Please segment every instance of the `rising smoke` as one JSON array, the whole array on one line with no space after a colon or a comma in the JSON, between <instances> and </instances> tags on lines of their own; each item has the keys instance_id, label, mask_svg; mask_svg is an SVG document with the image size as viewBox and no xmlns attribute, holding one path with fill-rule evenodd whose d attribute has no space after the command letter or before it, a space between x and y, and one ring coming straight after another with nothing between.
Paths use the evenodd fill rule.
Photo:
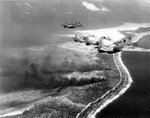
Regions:
<instances>
[{"instance_id":1,"label":"rising smoke","mask_svg":"<svg viewBox=\"0 0 150 118\"><path fill-rule=\"evenodd\" d=\"M3 55L2 61L1 61L0 65L2 69L1 73L0 86L0 90L7 92L32 88L37 89L53 89L58 87L62 88L63 87L73 86L77 86L94 83L95 82L102 81L98 78L94 78L94 77L90 79L82 78L79 81L76 77L69 78L62 76L62 75L70 73L76 71L85 72L95 70L99 70L103 68L97 65L99 64L96 64L90 65L87 63L80 65L79 65L73 60L69 61L68 58L62 58L62 63L58 64L53 63L53 56L49 54L45 54L44 56L40 57L35 57L33 60L33 55L26 51L24 51L19 55L8 57Z\"/></svg>"}]
</instances>

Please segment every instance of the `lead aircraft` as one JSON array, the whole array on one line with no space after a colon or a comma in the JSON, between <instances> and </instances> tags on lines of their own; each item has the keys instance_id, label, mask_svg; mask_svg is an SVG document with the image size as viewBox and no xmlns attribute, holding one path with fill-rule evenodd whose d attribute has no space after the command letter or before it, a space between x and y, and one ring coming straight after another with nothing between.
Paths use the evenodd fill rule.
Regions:
<instances>
[{"instance_id":1,"label":"lead aircraft","mask_svg":"<svg viewBox=\"0 0 150 118\"><path fill-rule=\"evenodd\" d=\"M76 23L78 22L73 23L69 23L67 22L61 25L65 28L72 28L83 27L83 24L79 23L81 22Z\"/></svg>"},{"instance_id":2,"label":"lead aircraft","mask_svg":"<svg viewBox=\"0 0 150 118\"><path fill-rule=\"evenodd\" d=\"M99 37L91 34L83 34L77 33L79 34L76 34L74 38L73 38L75 42L85 43L87 45L94 45L95 48L97 48L99 53L106 53L110 54L122 51L129 51L134 49L137 48L133 45L132 38L129 36L125 38L121 38L121 39L116 41L112 40L109 36L103 36Z\"/></svg>"}]
</instances>

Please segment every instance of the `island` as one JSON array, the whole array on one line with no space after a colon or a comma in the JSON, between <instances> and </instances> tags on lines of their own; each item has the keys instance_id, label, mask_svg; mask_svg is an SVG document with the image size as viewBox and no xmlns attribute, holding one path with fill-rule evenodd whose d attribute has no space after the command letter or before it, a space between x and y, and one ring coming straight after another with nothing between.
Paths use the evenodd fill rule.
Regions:
<instances>
[{"instance_id":1,"label":"island","mask_svg":"<svg viewBox=\"0 0 150 118\"><path fill-rule=\"evenodd\" d=\"M21 86L31 88L35 90L40 90L39 93L46 93L44 97L40 98L39 97L35 100L18 101L6 101L6 103L12 107L10 114L6 114L1 116L1 118L14 118L21 117L25 118L34 117L39 118L43 117L44 118L48 117L57 118L91 118L93 117L110 103L116 99L121 95L131 86L132 80L130 74L121 59L121 52L112 54L102 53L98 53L94 46L88 46L83 43L79 43L71 41L55 45L46 46L41 48L31 48L27 50L29 51L22 54L28 54L28 62L26 57L19 59L21 58L11 57L17 59L17 64L18 62L22 63L26 62L26 66L24 75L22 79ZM95 33L100 32L101 35L104 30L111 34L115 32L116 33L120 34L115 36L119 39L119 35L124 35L128 36L132 32L133 39L136 43L142 36L150 34L149 32L135 33L135 30L129 31L132 26L131 24L126 30L122 30L122 26L110 29L104 29L96 31L91 31ZM57 59L59 59L57 64L51 62L53 58L48 51L54 50L54 49L58 51ZM18 104L18 109L13 107ZM133 51L137 50L138 48L134 48ZM145 50L140 48L141 51L145 51ZM7 70L2 73L7 73ZM136 29L139 29L138 25ZM5 111L6 113L9 111Z\"/></svg>"}]
</instances>

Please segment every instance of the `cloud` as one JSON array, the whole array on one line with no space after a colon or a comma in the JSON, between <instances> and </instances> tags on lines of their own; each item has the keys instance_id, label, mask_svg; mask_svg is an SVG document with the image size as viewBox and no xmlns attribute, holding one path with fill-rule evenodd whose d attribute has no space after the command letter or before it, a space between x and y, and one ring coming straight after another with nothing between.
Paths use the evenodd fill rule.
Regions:
<instances>
[{"instance_id":1,"label":"cloud","mask_svg":"<svg viewBox=\"0 0 150 118\"><path fill-rule=\"evenodd\" d=\"M103 12L109 12L110 10L102 5L100 5L101 7L100 11L101 10Z\"/></svg>"},{"instance_id":2,"label":"cloud","mask_svg":"<svg viewBox=\"0 0 150 118\"><path fill-rule=\"evenodd\" d=\"M96 7L93 3L83 2L82 3L83 7L84 6L89 10L94 11L105 12L109 12L110 10L102 5L100 5L100 8Z\"/></svg>"},{"instance_id":3,"label":"cloud","mask_svg":"<svg viewBox=\"0 0 150 118\"><path fill-rule=\"evenodd\" d=\"M82 5L86 7L88 10L95 11L99 11L101 10L92 3L84 2L82 2Z\"/></svg>"}]
</instances>

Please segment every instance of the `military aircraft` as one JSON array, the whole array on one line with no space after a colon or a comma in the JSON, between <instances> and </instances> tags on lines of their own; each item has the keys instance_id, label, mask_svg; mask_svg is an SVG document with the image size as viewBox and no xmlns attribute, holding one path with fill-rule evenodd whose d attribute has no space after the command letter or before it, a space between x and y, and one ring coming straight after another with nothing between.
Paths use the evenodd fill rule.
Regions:
<instances>
[{"instance_id":1,"label":"military aircraft","mask_svg":"<svg viewBox=\"0 0 150 118\"><path fill-rule=\"evenodd\" d=\"M100 38L101 38L108 40L112 40L108 37L104 36L99 37L94 35L88 35L86 38L86 45L99 45L99 42Z\"/></svg>"},{"instance_id":2,"label":"military aircraft","mask_svg":"<svg viewBox=\"0 0 150 118\"><path fill-rule=\"evenodd\" d=\"M66 22L66 23L61 25L65 28L72 28L83 27L83 24L79 23L81 22L76 23L78 22L74 23L70 23Z\"/></svg>"},{"instance_id":3,"label":"military aircraft","mask_svg":"<svg viewBox=\"0 0 150 118\"><path fill-rule=\"evenodd\" d=\"M123 48L134 48L133 44L132 46L133 43L131 39L132 38L127 37L129 38L123 38L118 41L115 41L115 42L110 39L109 40L103 37L99 40L99 44L97 48L98 48L98 52L100 53L105 52L110 53L108 54L119 52L123 50L125 49Z\"/></svg>"},{"instance_id":4,"label":"military aircraft","mask_svg":"<svg viewBox=\"0 0 150 118\"><path fill-rule=\"evenodd\" d=\"M117 40L114 40L108 36L99 36L99 37L92 34L85 34L79 33L77 34L76 34L74 38L73 38L75 42L85 43L87 45L92 45L96 48L97 48L99 53L106 53L111 54L116 53L122 51L140 51L145 52L150 51L139 47L138 48L136 42L134 40L134 36L133 38L130 36L122 38L121 39L116 41Z\"/></svg>"},{"instance_id":5,"label":"military aircraft","mask_svg":"<svg viewBox=\"0 0 150 118\"><path fill-rule=\"evenodd\" d=\"M83 43L83 42L87 45L93 44L91 45L98 45L99 39L98 37L92 34L88 34L90 33L86 34L79 33L77 34L76 34L74 38L73 38L75 42L79 42Z\"/></svg>"},{"instance_id":6,"label":"military aircraft","mask_svg":"<svg viewBox=\"0 0 150 118\"><path fill-rule=\"evenodd\" d=\"M73 37L73 40L76 42L82 42L80 43L86 42L86 36L88 35L84 35L80 33L79 33L74 36L76 37Z\"/></svg>"}]
</instances>

